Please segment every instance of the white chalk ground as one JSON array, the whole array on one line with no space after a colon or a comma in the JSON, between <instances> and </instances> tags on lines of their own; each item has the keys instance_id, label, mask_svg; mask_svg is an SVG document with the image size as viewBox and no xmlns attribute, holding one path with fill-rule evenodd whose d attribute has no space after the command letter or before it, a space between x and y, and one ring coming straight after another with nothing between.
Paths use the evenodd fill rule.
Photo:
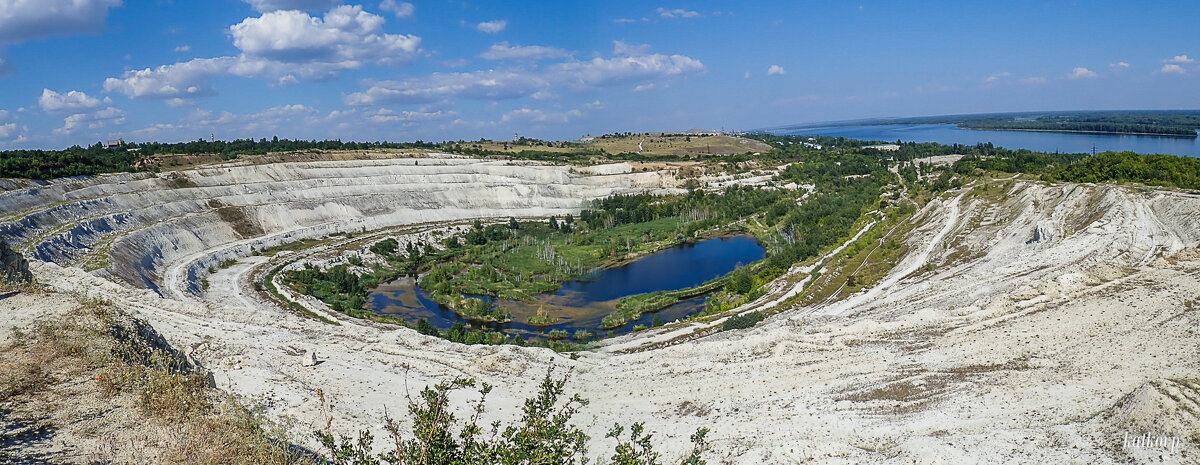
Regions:
<instances>
[{"instance_id":1,"label":"white chalk ground","mask_svg":"<svg viewBox=\"0 0 1200 465\"><path fill-rule=\"evenodd\" d=\"M1102 186L1050 185L1016 182L1004 201L990 204L965 194L931 203L910 239L912 253L875 289L823 307L789 309L748 330L720 333L664 347L628 353L613 348L638 346L639 335L618 338L576 360L542 349L458 345L407 330L344 319L335 327L260 303L244 282L257 257L215 274L207 301L164 299L150 291L128 288L79 270L42 262L32 265L40 280L57 290L102 296L148 320L168 339L214 371L218 387L259 401L268 415L290 423L298 441L321 420L315 392L320 388L334 401L334 428L348 434L366 426L380 432L383 414L404 412L409 394L432 382L465 375L495 385L488 419L512 420L549 366L572 377L567 389L592 400L576 419L593 438L591 456L607 455L612 448L602 435L615 422L644 421L669 457L683 454L689 434L701 425L712 429L711 463L1200 463L1200 253L1200 198L1184 194ZM62 303L51 295L34 305L6 309L5 321L21 321ZM1128 437L1146 434L1179 438L1171 444L1131 442ZM322 363L313 368L300 366L305 350L315 350ZM1037 228L1045 232L1041 241L1027 243ZM776 289L775 298L794 289Z\"/></svg>"}]
</instances>

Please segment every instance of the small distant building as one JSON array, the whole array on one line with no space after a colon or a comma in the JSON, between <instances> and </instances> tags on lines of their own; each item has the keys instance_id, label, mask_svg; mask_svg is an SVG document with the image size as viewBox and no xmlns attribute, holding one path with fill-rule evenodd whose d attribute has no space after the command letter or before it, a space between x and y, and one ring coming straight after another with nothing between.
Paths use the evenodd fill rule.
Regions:
<instances>
[{"instance_id":1,"label":"small distant building","mask_svg":"<svg viewBox=\"0 0 1200 465\"><path fill-rule=\"evenodd\" d=\"M874 149L882 151L898 151L900 148L900 146L896 144L883 144L879 145L864 146L863 149Z\"/></svg>"},{"instance_id":2,"label":"small distant building","mask_svg":"<svg viewBox=\"0 0 1200 465\"><path fill-rule=\"evenodd\" d=\"M514 142L519 142L519 136L517 132L514 132L513 141Z\"/></svg>"},{"instance_id":3,"label":"small distant building","mask_svg":"<svg viewBox=\"0 0 1200 465\"><path fill-rule=\"evenodd\" d=\"M116 148L125 145L125 141L122 139L115 140L108 140L105 145L106 148Z\"/></svg>"}]
</instances>

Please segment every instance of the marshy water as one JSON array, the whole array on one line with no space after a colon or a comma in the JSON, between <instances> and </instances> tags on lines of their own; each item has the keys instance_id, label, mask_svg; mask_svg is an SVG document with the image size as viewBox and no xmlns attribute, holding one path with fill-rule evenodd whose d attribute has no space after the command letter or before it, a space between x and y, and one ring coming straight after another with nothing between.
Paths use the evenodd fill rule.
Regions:
<instances>
[{"instance_id":1,"label":"marshy water","mask_svg":"<svg viewBox=\"0 0 1200 465\"><path fill-rule=\"evenodd\" d=\"M616 302L622 297L656 291L681 289L695 286L724 275L742 265L746 265L764 258L765 251L752 237L733 237L709 239L666 249L621 266L598 271L587 280L566 282L558 291L535 296L536 304L503 299L496 304L512 314L513 322L489 325L505 333L530 338L542 338L550 330L563 330L573 333L578 330L591 331L599 336L607 334L600 326L601 320L615 310ZM378 313L394 315L412 323L424 318L442 331L450 328L458 321L466 322L449 309L433 301L412 277L377 287L368 298L368 308ZM702 309L706 295L683 301L655 313L644 314L640 319L613 330L614 335L626 333L638 324L649 326L656 316L666 322L683 318ZM548 326L534 326L526 323L529 317L537 314L543 308L556 323Z\"/></svg>"}]
</instances>

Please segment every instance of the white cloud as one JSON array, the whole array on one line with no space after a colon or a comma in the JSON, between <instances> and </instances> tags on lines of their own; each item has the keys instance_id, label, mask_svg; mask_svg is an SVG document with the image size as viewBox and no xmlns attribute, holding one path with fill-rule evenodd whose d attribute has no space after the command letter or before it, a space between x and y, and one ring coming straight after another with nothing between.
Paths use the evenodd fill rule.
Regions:
<instances>
[{"instance_id":1,"label":"white cloud","mask_svg":"<svg viewBox=\"0 0 1200 465\"><path fill-rule=\"evenodd\" d=\"M606 108L607 104L598 99L594 101L585 105L587 107L591 109L602 109Z\"/></svg>"},{"instance_id":2,"label":"white cloud","mask_svg":"<svg viewBox=\"0 0 1200 465\"><path fill-rule=\"evenodd\" d=\"M383 0L380 4L380 9L384 11L389 11L394 13L396 18L404 18L411 17L415 12L415 7L412 3L393 0Z\"/></svg>"},{"instance_id":3,"label":"white cloud","mask_svg":"<svg viewBox=\"0 0 1200 465\"><path fill-rule=\"evenodd\" d=\"M1168 63L1163 65L1159 72L1165 74L1185 74L1186 70L1182 67L1177 64L1172 63Z\"/></svg>"},{"instance_id":4,"label":"white cloud","mask_svg":"<svg viewBox=\"0 0 1200 465\"><path fill-rule=\"evenodd\" d=\"M440 110L434 111L405 111L397 112L387 109L381 109L367 117L367 120L376 123L412 123L420 121L427 121L444 119L456 116L457 112Z\"/></svg>"},{"instance_id":5,"label":"white cloud","mask_svg":"<svg viewBox=\"0 0 1200 465\"><path fill-rule=\"evenodd\" d=\"M7 123L5 124L0 124L0 141L8 141L13 139L17 136L19 127L14 123Z\"/></svg>"},{"instance_id":6,"label":"white cloud","mask_svg":"<svg viewBox=\"0 0 1200 465\"><path fill-rule=\"evenodd\" d=\"M1196 61L1194 59L1190 58L1186 55L1179 55L1164 61L1168 63L1181 64L1190 64Z\"/></svg>"},{"instance_id":7,"label":"white cloud","mask_svg":"<svg viewBox=\"0 0 1200 465\"><path fill-rule=\"evenodd\" d=\"M572 110L565 112L548 112L538 109L532 109L527 107L510 111L502 115L500 122L504 123L518 121L523 121L541 123L565 123L571 119L583 116L579 110Z\"/></svg>"},{"instance_id":8,"label":"white cloud","mask_svg":"<svg viewBox=\"0 0 1200 465\"><path fill-rule=\"evenodd\" d=\"M342 71L361 68L366 65L384 65L395 66L407 64L419 54L420 37L382 32L383 18L362 10L362 6L339 6L319 18L295 10L282 10L265 13L260 17L248 18L229 29L234 43L243 53L237 56L202 58L158 67L127 71L119 78L107 78L104 84L105 91L122 93L134 98L189 98L214 94L210 80L225 75L273 80L273 84L283 86L297 84L298 77L317 80L335 77Z\"/></svg>"},{"instance_id":9,"label":"white cloud","mask_svg":"<svg viewBox=\"0 0 1200 465\"><path fill-rule=\"evenodd\" d=\"M1127 69L1131 67L1129 63L1121 61L1110 64L1109 67L1110 69L1119 70L1123 69Z\"/></svg>"},{"instance_id":10,"label":"white cloud","mask_svg":"<svg viewBox=\"0 0 1200 465\"><path fill-rule=\"evenodd\" d=\"M768 76L779 76L787 74L783 67L773 64L768 68L767 73Z\"/></svg>"},{"instance_id":11,"label":"white cloud","mask_svg":"<svg viewBox=\"0 0 1200 465\"><path fill-rule=\"evenodd\" d=\"M103 102L97 98L89 96L83 92L73 90L63 94L44 88L41 96L39 99L39 105L45 112L64 113L76 113L85 110L91 110L99 107L105 104L111 103L111 99L105 98Z\"/></svg>"},{"instance_id":12,"label":"white cloud","mask_svg":"<svg viewBox=\"0 0 1200 465\"><path fill-rule=\"evenodd\" d=\"M323 18L316 18L299 11L274 11L255 18L249 18L230 28L234 45L248 55L284 62L321 62L341 65L344 69L356 69L363 63L401 64L411 61L418 51L421 39L410 35L382 33L383 17L362 10L362 6L339 6L325 14Z\"/></svg>"},{"instance_id":13,"label":"white cloud","mask_svg":"<svg viewBox=\"0 0 1200 465\"><path fill-rule=\"evenodd\" d=\"M1075 79L1094 78L1098 77L1097 73L1088 69L1084 67L1075 67L1072 71L1068 76L1069 79Z\"/></svg>"},{"instance_id":14,"label":"white cloud","mask_svg":"<svg viewBox=\"0 0 1200 465\"><path fill-rule=\"evenodd\" d=\"M1046 78L1038 76L1030 77L1024 78L1019 80L1020 83L1025 84L1043 84L1047 82Z\"/></svg>"},{"instance_id":15,"label":"white cloud","mask_svg":"<svg viewBox=\"0 0 1200 465\"><path fill-rule=\"evenodd\" d=\"M634 87L633 92L643 92L651 90L656 87L654 83L648 83L644 84L641 84Z\"/></svg>"},{"instance_id":16,"label":"white cloud","mask_svg":"<svg viewBox=\"0 0 1200 465\"><path fill-rule=\"evenodd\" d=\"M1003 72L992 75L988 77L983 81L986 83L994 83L999 81L1012 75L1008 72Z\"/></svg>"},{"instance_id":17,"label":"white cloud","mask_svg":"<svg viewBox=\"0 0 1200 465\"><path fill-rule=\"evenodd\" d=\"M493 20L491 21L481 22L476 25L476 29L482 32L493 34L503 31L507 26L507 20Z\"/></svg>"},{"instance_id":18,"label":"white cloud","mask_svg":"<svg viewBox=\"0 0 1200 465\"><path fill-rule=\"evenodd\" d=\"M438 73L406 80L372 82L367 90L347 95L344 100L349 105L372 105L386 103L415 103L434 102L449 98L497 99L527 97L539 92L563 88L584 89L634 83L641 84L668 77L700 73L706 69L700 61L686 56L654 54L641 56L624 56L558 63L539 69L484 70L464 73Z\"/></svg>"},{"instance_id":19,"label":"white cloud","mask_svg":"<svg viewBox=\"0 0 1200 465\"><path fill-rule=\"evenodd\" d=\"M181 53L190 51L191 49L190 45L182 45L174 48L174 52Z\"/></svg>"},{"instance_id":20,"label":"white cloud","mask_svg":"<svg viewBox=\"0 0 1200 465\"><path fill-rule=\"evenodd\" d=\"M655 10L655 11L659 16L665 19L686 18L697 18L702 16L699 12L682 9L668 9L660 7Z\"/></svg>"},{"instance_id":21,"label":"white cloud","mask_svg":"<svg viewBox=\"0 0 1200 465\"><path fill-rule=\"evenodd\" d=\"M51 36L99 32L102 28L109 9L120 6L122 0L0 0L0 42L19 42L32 39Z\"/></svg>"},{"instance_id":22,"label":"white cloud","mask_svg":"<svg viewBox=\"0 0 1200 465\"><path fill-rule=\"evenodd\" d=\"M65 118L63 127L52 131L57 134L70 134L85 125L90 129L99 129L105 127L124 124L126 120L125 116L125 112L115 107L110 106L95 111L83 112L70 115Z\"/></svg>"},{"instance_id":23,"label":"white cloud","mask_svg":"<svg viewBox=\"0 0 1200 465\"><path fill-rule=\"evenodd\" d=\"M614 56L643 56L648 54L651 47L647 44L631 44L618 40L614 40L613 43L614 46L613 51Z\"/></svg>"},{"instance_id":24,"label":"white cloud","mask_svg":"<svg viewBox=\"0 0 1200 465\"><path fill-rule=\"evenodd\" d=\"M103 89L107 92L119 92L133 98L184 98L211 95L215 92L208 83L211 79L230 72L239 61L244 61L245 57L222 57L218 58L201 58L151 69L126 71L121 78L109 78L104 81Z\"/></svg>"},{"instance_id":25,"label":"white cloud","mask_svg":"<svg viewBox=\"0 0 1200 465\"><path fill-rule=\"evenodd\" d=\"M268 12L280 10L323 10L328 9L340 3L340 0L243 0L247 3L251 5L251 7L260 12Z\"/></svg>"},{"instance_id":26,"label":"white cloud","mask_svg":"<svg viewBox=\"0 0 1200 465\"><path fill-rule=\"evenodd\" d=\"M511 45L507 42L500 42L494 44L485 52L480 55L480 57L489 60L537 60L561 58L566 58L568 54L565 50L553 47L535 45L531 46Z\"/></svg>"}]
</instances>

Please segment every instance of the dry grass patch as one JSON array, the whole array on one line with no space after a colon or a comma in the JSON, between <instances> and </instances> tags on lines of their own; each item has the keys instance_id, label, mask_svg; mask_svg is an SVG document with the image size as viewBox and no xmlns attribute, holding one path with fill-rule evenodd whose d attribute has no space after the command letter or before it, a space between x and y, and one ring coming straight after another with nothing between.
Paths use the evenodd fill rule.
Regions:
<instances>
[{"instance_id":1,"label":"dry grass patch","mask_svg":"<svg viewBox=\"0 0 1200 465\"><path fill-rule=\"evenodd\" d=\"M241 405L210 388L208 374L172 348L151 326L120 311L107 302L84 299L72 310L59 315L48 315L31 329L13 334L13 341L0 349L0 458L0 463L42 463L46 462L119 463L256 464L312 463L310 459L294 452L273 428Z\"/></svg>"}]
</instances>

